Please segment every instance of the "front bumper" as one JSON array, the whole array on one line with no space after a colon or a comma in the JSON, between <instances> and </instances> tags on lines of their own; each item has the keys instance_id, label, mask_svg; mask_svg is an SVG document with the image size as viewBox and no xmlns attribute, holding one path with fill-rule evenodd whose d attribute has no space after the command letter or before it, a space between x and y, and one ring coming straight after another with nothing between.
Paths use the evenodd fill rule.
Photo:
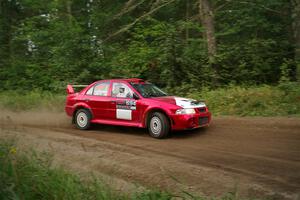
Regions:
<instances>
[{"instance_id":1,"label":"front bumper","mask_svg":"<svg viewBox=\"0 0 300 200\"><path fill-rule=\"evenodd\" d=\"M211 121L211 113L209 112L203 112L205 113L187 114L179 115L175 114L171 116L170 115L172 122L172 130L180 130L193 129L201 127L204 127L209 125Z\"/></svg>"}]
</instances>

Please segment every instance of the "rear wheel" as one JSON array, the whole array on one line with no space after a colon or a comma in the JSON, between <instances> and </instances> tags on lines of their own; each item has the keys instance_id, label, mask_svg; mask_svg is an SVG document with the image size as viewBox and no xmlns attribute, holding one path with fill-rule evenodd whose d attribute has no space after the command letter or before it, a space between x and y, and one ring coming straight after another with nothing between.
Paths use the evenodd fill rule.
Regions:
<instances>
[{"instance_id":1,"label":"rear wheel","mask_svg":"<svg viewBox=\"0 0 300 200\"><path fill-rule=\"evenodd\" d=\"M90 128L90 124L91 116L90 112L86 109L80 109L76 112L75 117L75 123L77 127L78 128L82 130L86 130Z\"/></svg>"},{"instance_id":2,"label":"rear wheel","mask_svg":"<svg viewBox=\"0 0 300 200\"><path fill-rule=\"evenodd\" d=\"M162 138L166 137L169 133L170 129L170 126L168 118L163 114L159 112L152 113L148 121L148 130L150 135L155 138Z\"/></svg>"}]
</instances>

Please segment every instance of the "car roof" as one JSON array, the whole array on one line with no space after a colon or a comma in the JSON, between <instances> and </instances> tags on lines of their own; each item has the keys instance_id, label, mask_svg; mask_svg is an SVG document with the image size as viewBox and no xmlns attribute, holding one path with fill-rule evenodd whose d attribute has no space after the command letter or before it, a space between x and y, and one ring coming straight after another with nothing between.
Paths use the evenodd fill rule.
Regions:
<instances>
[{"instance_id":1,"label":"car roof","mask_svg":"<svg viewBox=\"0 0 300 200\"><path fill-rule=\"evenodd\" d=\"M127 78L125 79L113 79L101 80L101 82L104 81L123 81L131 83L135 83L146 82L142 79L136 78Z\"/></svg>"}]
</instances>

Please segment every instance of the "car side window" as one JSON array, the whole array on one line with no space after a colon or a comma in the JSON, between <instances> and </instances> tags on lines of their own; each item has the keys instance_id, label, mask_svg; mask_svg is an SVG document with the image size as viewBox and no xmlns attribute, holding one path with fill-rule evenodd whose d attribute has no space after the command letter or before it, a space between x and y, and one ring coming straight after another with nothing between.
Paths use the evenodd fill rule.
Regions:
<instances>
[{"instance_id":1,"label":"car side window","mask_svg":"<svg viewBox=\"0 0 300 200\"><path fill-rule=\"evenodd\" d=\"M93 95L94 86L90 88L86 93L86 95Z\"/></svg>"},{"instance_id":2,"label":"car side window","mask_svg":"<svg viewBox=\"0 0 300 200\"><path fill-rule=\"evenodd\" d=\"M97 84L92 88L94 88L93 91L93 95L98 96L108 96L108 92L110 84L109 82L104 82L102 83Z\"/></svg>"},{"instance_id":3,"label":"car side window","mask_svg":"<svg viewBox=\"0 0 300 200\"><path fill-rule=\"evenodd\" d=\"M122 83L113 83L112 88L112 97L123 98L133 98L133 92L126 84Z\"/></svg>"}]
</instances>

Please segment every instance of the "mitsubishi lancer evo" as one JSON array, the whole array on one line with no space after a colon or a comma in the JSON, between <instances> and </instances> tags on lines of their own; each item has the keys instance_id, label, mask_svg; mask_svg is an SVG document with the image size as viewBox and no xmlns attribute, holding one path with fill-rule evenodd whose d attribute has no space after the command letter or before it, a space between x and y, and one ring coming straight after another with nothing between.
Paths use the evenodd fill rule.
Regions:
<instances>
[{"instance_id":1,"label":"mitsubishi lancer evo","mask_svg":"<svg viewBox=\"0 0 300 200\"><path fill-rule=\"evenodd\" d=\"M174 96L170 96L154 85L141 79L131 78L133 79L119 79L103 80L97 81L89 85L76 94L72 85L67 85L67 96L65 110L68 116L72 117L72 121L76 124L77 128L84 130L89 129L91 125L95 123L102 124L147 128L151 136L155 138L165 138L172 130L182 130L193 129L201 127L209 126L211 119L211 115L205 103L200 101L184 98Z\"/></svg>"}]
</instances>

